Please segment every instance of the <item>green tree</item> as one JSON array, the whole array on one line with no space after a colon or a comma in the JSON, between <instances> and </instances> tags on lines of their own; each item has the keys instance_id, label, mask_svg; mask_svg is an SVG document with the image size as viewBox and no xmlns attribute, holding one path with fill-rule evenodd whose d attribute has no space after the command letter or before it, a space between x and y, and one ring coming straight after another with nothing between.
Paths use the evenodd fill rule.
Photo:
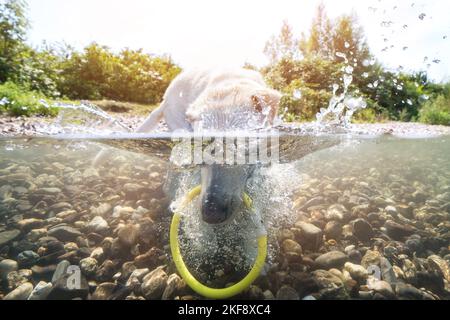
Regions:
<instances>
[{"instance_id":1,"label":"green tree","mask_svg":"<svg viewBox=\"0 0 450 320\"><path fill-rule=\"evenodd\" d=\"M19 57L24 48L24 43L29 23L25 13L26 9L26 2L22 0L2 0L0 3L0 83L7 81L11 76L19 72L20 63L18 63Z\"/></svg>"},{"instance_id":2,"label":"green tree","mask_svg":"<svg viewBox=\"0 0 450 320\"><path fill-rule=\"evenodd\" d=\"M298 41L294 37L292 29L287 20L284 20L280 31L279 35L275 36L272 36L270 40L265 43L264 53L267 57L271 65L275 64L283 59L293 59L299 56L298 45Z\"/></svg>"},{"instance_id":3,"label":"green tree","mask_svg":"<svg viewBox=\"0 0 450 320\"><path fill-rule=\"evenodd\" d=\"M313 20L310 30L309 35L303 33L300 41L299 42L299 47L304 56L312 56L310 55L319 56L322 58L330 60L334 60L335 55L333 54L335 53L333 45L333 34L334 32L331 20L327 17L325 6L322 2L317 8L315 17Z\"/></svg>"}]
</instances>

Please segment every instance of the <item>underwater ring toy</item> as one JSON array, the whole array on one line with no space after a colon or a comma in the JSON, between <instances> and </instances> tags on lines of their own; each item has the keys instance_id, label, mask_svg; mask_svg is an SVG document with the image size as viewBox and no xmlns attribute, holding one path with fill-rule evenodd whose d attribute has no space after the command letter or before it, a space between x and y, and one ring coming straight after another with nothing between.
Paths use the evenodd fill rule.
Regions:
<instances>
[{"instance_id":1,"label":"underwater ring toy","mask_svg":"<svg viewBox=\"0 0 450 320\"><path fill-rule=\"evenodd\" d=\"M182 258L178 238L178 233L179 225L181 221L181 213L175 212L173 216L170 231L170 246L174 262L181 276L188 285L197 293L207 298L214 299L224 299L232 297L242 292L252 284L260 274L265 262L267 254L267 235L265 231L261 232L258 238L258 253L254 264L247 276L237 283L229 287L220 289L207 287L198 281L189 271ZM201 193L201 187L197 186L188 193L181 207L182 209ZM253 207L251 198L245 193L243 195L243 201L248 210Z\"/></svg>"}]
</instances>

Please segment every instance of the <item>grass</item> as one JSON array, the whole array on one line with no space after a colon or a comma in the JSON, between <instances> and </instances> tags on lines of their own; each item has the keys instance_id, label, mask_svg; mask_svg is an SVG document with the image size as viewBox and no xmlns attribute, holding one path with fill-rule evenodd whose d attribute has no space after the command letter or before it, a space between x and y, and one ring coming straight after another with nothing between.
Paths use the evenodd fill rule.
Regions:
<instances>
[{"instance_id":1,"label":"grass","mask_svg":"<svg viewBox=\"0 0 450 320\"><path fill-rule=\"evenodd\" d=\"M17 85L11 82L0 84L0 114L4 114L10 116L56 116L58 113L58 108L52 103L59 102L78 105L82 101L64 100L53 101L47 98L42 94L38 92L30 90L24 86ZM124 114L132 116L146 116L158 106L154 105L147 105L135 103L113 101L111 100L101 100L97 101L87 101L97 106L108 113L119 114Z\"/></svg>"},{"instance_id":2,"label":"grass","mask_svg":"<svg viewBox=\"0 0 450 320\"><path fill-rule=\"evenodd\" d=\"M58 113L58 108L52 105L52 102L40 93L28 89L10 82L5 83L0 85L0 114L6 114L12 116L31 116L35 115L40 116L56 116Z\"/></svg>"}]
</instances>

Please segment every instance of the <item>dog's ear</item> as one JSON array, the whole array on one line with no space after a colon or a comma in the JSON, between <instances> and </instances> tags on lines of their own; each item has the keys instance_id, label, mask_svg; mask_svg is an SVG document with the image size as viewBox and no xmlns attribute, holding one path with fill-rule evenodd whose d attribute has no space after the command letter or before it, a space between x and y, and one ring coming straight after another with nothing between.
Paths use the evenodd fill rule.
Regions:
<instances>
[{"instance_id":1,"label":"dog's ear","mask_svg":"<svg viewBox=\"0 0 450 320\"><path fill-rule=\"evenodd\" d=\"M281 99L282 95L277 91L270 89L260 91L252 95L251 99L253 108L258 112L262 112L265 108L269 107L270 109L268 116L269 116L271 121L275 117L278 111L279 103Z\"/></svg>"}]
</instances>

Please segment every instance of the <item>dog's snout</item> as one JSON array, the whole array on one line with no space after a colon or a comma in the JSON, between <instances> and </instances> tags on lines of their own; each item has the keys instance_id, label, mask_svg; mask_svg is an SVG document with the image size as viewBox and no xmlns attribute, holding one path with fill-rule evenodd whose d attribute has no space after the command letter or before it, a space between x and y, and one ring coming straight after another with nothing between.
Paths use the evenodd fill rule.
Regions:
<instances>
[{"instance_id":1,"label":"dog's snout","mask_svg":"<svg viewBox=\"0 0 450 320\"><path fill-rule=\"evenodd\" d=\"M201 210L202 214L202 218L206 223L213 224L218 224L226 221L230 215L230 206L225 199L224 199L216 193L212 192L213 193L207 193L202 200Z\"/></svg>"}]
</instances>

